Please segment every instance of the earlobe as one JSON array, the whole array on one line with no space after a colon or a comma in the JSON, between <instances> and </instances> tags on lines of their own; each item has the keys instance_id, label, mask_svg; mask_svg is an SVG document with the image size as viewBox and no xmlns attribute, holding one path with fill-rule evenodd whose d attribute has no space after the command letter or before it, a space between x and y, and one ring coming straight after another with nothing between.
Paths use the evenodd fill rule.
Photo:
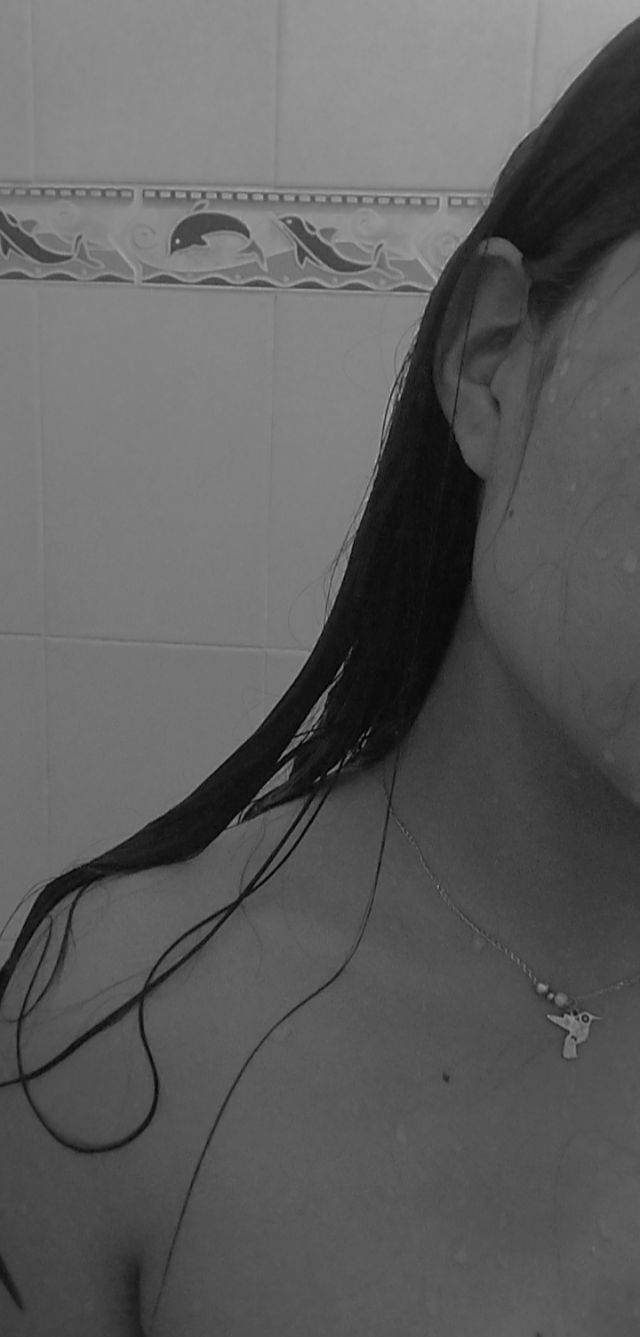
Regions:
<instances>
[{"instance_id":1,"label":"earlobe","mask_svg":"<svg viewBox=\"0 0 640 1337\"><path fill-rule=\"evenodd\" d=\"M451 417L455 438L465 463L483 482L488 479L493 463L500 427L500 406L492 395L489 387L461 380L456 408Z\"/></svg>"}]
</instances>

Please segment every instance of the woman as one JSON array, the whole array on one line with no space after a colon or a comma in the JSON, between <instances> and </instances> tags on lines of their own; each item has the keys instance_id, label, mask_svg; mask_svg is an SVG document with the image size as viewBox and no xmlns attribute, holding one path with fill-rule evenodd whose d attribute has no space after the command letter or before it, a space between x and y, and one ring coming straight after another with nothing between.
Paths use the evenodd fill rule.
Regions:
<instances>
[{"instance_id":1,"label":"woman","mask_svg":"<svg viewBox=\"0 0 640 1337\"><path fill-rule=\"evenodd\" d=\"M28 1075L75 1040L73 1093L58 1066L29 1104L48 1133L22 1130L28 1082L14 1075L0 1098L6 1184L0 1216L0 1314L6 1331L42 1333L87 1331L68 1283L80 1243L63 1255L64 1320L49 1319L53 1283L28 1267L28 1231L16 1227L16 1199L37 1189L22 1167L35 1157L91 1234L94 1219L106 1220L86 1307L97 1333L361 1336L610 1336L640 1331L640 713L640 21L634 21L607 46L509 159L483 217L452 257L432 295L405 367L371 493L333 610L302 673L256 733L187 799L114 850L55 879L42 890L0 975L0 998L13 1019L44 991L23 956L77 915L85 892L110 879L110 896L84 904L86 934L52 984L46 1045L32 1052ZM153 1100L133 1059L145 997L151 1014ZM91 1177L70 1179L70 1152L46 1162L51 1137L64 1148L94 1153ZM152 1049L160 1050L167 1095L160 1099ZM321 713L296 745L285 751L325 694ZM112 992L96 1026L96 982ZM105 1258L121 1260L118 1284L110 1292ZM185 937L184 950L169 972L160 962ZM14 1023L4 1063L19 1062ZM268 791L268 783L292 761L289 779ZM117 1069L127 1079L107 1110ZM127 1248L115 1202L126 1202ZM240 891L251 860L260 867Z\"/></svg>"}]
</instances>

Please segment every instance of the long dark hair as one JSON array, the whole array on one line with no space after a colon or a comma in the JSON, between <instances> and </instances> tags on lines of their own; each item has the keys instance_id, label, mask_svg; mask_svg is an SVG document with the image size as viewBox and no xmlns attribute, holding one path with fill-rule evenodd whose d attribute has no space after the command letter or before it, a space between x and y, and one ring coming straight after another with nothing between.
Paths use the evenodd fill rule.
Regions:
<instances>
[{"instance_id":1,"label":"long dark hair","mask_svg":"<svg viewBox=\"0 0 640 1337\"><path fill-rule=\"evenodd\" d=\"M352 543L348 563L335 603L317 643L295 681L255 733L188 797L115 848L50 880L39 893L0 972L0 1004L19 961L39 925L63 899L75 891L61 947L49 984L63 966L75 904L89 887L102 880L193 860L227 828L296 799L307 799L283 839L239 896L211 918L219 921L209 935L152 983L151 977L175 943L158 959L141 990L43 1067L25 1075L19 1056L19 1034L31 985L18 1018L18 1078L1 1086L20 1083L38 1118L60 1144L86 1153L119 1149L141 1134L152 1120L158 1101L158 1080L141 1022L144 998L203 947L242 902L268 879L259 880L323 789L324 797L288 854L268 873L271 878L300 842L343 771L364 770L396 750L392 795L400 745L420 712L446 656L470 584L481 494L480 481L464 462L455 441L455 409L451 426L441 410L431 375L441 332L459 298L469 327L479 275L477 258L491 236L505 237L521 251L530 280L529 315L540 335L524 412L530 430L539 396L557 353L559 318L612 248L640 230L640 20L633 21L602 50L535 129L517 146L498 178L483 215L449 260L428 302L420 327L391 392L393 404L364 513L351 543L348 535L332 567ZM149 1115L128 1137L99 1147L67 1142L45 1122L28 1093L26 1080L49 1070L138 1003L140 1033L154 1073L154 1095ZM188 1201L199 1166L231 1094L256 1051L256 1045L226 1097L191 1180ZM389 804L367 917L373 904L389 821ZM366 918L345 963L321 988L327 988L346 967L363 935ZM163 1275L162 1290L186 1205L185 1201ZM287 778L267 790L270 781L291 764ZM287 1017L319 993L320 988L292 1008Z\"/></svg>"}]
</instances>

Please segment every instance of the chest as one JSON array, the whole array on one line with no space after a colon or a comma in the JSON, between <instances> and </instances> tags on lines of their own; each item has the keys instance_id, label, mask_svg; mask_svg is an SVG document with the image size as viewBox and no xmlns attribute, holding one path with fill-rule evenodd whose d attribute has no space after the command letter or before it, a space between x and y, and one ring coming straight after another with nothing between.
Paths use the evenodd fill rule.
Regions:
<instances>
[{"instance_id":1,"label":"chest","mask_svg":"<svg viewBox=\"0 0 640 1337\"><path fill-rule=\"evenodd\" d=\"M339 982L282 1025L255 1056L236 1088L201 1166L176 1245L154 1326L150 1313L192 1171L218 1111L199 1101L173 1181L174 1203L150 1251L141 1301L147 1337L204 1337L213 1330L251 1337L392 1337L603 1337L626 1337L640 1321L640 1085L633 1075L633 1035L591 1038L574 1063L562 1060L562 1036L542 1021L523 1038L516 1027L466 1026L454 1002L425 998L424 1015L394 1006L386 991L353 989Z\"/></svg>"}]
</instances>

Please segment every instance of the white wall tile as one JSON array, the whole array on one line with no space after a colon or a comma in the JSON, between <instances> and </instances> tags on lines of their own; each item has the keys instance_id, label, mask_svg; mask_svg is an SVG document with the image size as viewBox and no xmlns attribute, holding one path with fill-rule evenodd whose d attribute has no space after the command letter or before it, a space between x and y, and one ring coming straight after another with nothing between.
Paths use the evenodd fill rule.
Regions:
<instances>
[{"instance_id":1,"label":"white wall tile","mask_svg":"<svg viewBox=\"0 0 640 1337\"><path fill-rule=\"evenodd\" d=\"M532 0L397 0L327 0L319 5L307 0L283 0L282 65L277 136L279 181L306 184L413 187L483 188L490 186L517 139L526 134L535 12Z\"/></svg>"},{"instance_id":2,"label":"white wall tile","mask_svg":"<svg viewBox=\"0 0 640 1337\"><path fill-rule=\"evenodd\" d=\"M46 595L48 634L204 644L264 645L268 495L270 461L273 295L222 293L78 288L41 291L41 386L44 439Z\"/></svg>"},{"instance_id":3,"label":"white wall tile","mask_svg":"<svg viewBox=\"0 0 640 1337\"><path fill-rule=\"evenodd\" d=\"M1 14L2 18L0 48L0 124L2 131L0 138L0 180L29 180L33 169L33 86L32 79L30 6L23 0L2 0Z\"/></svg>"},{"instance_id":4,"label":"white wall tile","mask_svg":"<svg viewBox=\"0 0 640 1337\"><path fill-rule=\"evenodd\" d=\"M271 650L266 653L266 669L264 707L265 718L292 685L308 658L308 654L294 651Z\"/></svg>"},{"instance_id":5,"label":"white wall tile","mask_svg":"<svg viewBox=\"0 0 640 1337\"><path fill-rule=\"evenodd\" d=\"M32 0L35 98L35 173L44 179L171 180L175 182L273 180L277 61L277 0L180 0L108 0Z\"/></svg>"},{"instance_id":6,"label":"white wall tile","mask_svg":"<svg viewBox=\"0 0 640 1337\"><path fill-rule=\"evenodd\" d=\"M2 876L0 880L0 931L4 928L9 915L34 884L50 876L48 857L48 801L46 717L46 682L43 643L40 637L0 636L0 829L2 837ZM33 896L7 928L7 935L15 936L33 901ZM3 939L0 943L0 963L7 954Z\"/></svg>"},{"instance_id":7,"label":"white wall tile","mask_svg":"<svg viewBox=\"0 0 640 1337\"><path fill-rule=\"evenodd\" d=\"M293 301L277 296L273 460L269 545L268 646L310 649L323 627L327 594L334 602L345 566L342 562L330 591L328 567L337 554L368 487L380 448L385 409L397 372L417 330L425 301L401 296L380 299L359 295L304 295Z\"/></svg>"},{"instance_id":8,"label":"white wall tile","mask_svg":"<svg viewBox=\"0 0 640 1337\"><path fill-rule=\"evenodd\" d=\"M263 718L264 653L250 650L100 643L85 641L49 641L47 649L49 760L51 791L51 865L56 869L88 858L125 839L188 795L257 729Z\"/></svg>"},{"instance_id":9,"label":"white wall tile","mask_svg":"<svg viewBox=\"0 0 640 1337\"><path fill-rule=\"evenodd\" d=\"M40 633L43 629L42 504L40 417L38 376L37 298L34 285L4 283L1 288L2 316L0 323L0 402L2 409L0 462L0 633Z\"/></svg>"},{"instance_id":10,"label":"white wall tile","mask_svg":"<svg viewBox=\"0 0 640 1337\"><path fill-rule=\"evenodd\" d=\"M537 123L549 110L604 46L627 24L640 17L640 7L636 0L607 0L606 5L600 0L539 0L540 12L538 38L535 55L534 77L533 123Z\"/></svg>"}]
</instances>

